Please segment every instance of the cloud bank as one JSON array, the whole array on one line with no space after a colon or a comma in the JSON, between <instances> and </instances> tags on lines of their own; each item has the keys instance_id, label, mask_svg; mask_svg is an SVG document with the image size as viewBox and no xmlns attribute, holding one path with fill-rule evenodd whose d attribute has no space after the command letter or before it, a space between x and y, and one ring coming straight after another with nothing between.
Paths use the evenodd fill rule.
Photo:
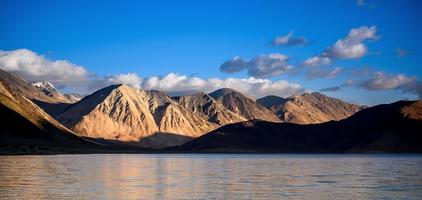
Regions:
<instances>
[{"instance_id":1,"label":"cloud bank","mask_svg":"<svg viewBox=\"0 0 422 200\"><path fill-rule=\"evenodd\" d=\"M407 76L403 74L388 74L384 72L380 71L374 71L371 69L365 69L358 72L352 72L359 75L363 78L353 80L353 79L348 80L347 82L339 86L328 88L321 89L320 91L338 91L342 87L352 87L361 88L369 91L373 91L394 90L405 93L413 94L418 96L418 98L422 98L422 82L415 77Z\"/></svg>"},{"instance_id":2,"label":"cloud bank","mask_svg":"<svg viewBox=\"0 0 422 200\"><path fill-rule=\"evenodd\" d=\"M59 87L70 86L74 86L79 87L85 84L89 79L90 74L88 72L83 66L76 65L64 60L60 60L52 61L47 59L43 56L35 53L27 49L18 49L20 50L4 51L0 51L0 69L18 74L20 76L29 81L39 81L46 80L51 82Z\"/></svg>"},{"instance_id":3,"label":"cloud bank","mask_svg":"<svg viewBox=\"0 0 422 200\"><path fill-rule=\"evenodd\" d=\"M258 78L247 78L243 79L235 78L229 78L225 79L215 78L204 79L198 77L182 75L172 73L162 76L142 77L134 73L121 74L106 76L99 76L89 72L82 66L76 65L64 60L53 61L26 49L22 49L11 51L0 51L0 69L17 74L29 81L48 81L57 86L77 88L79 92L92 92L110 85L123 83L132 87L153 90L158 90L170 93L182 93L188 91L195 91L210 92L220 88L227 87L235 89L242 92L251 97L256 98L269 95L289 96L303 91L301 85L296 83L290 83L284 80L274 81L268 79ZM273 55L258 57L246 64L257 68L255 69L250 68L252 74L277 74L289 69L286 56L279 54L271 54ZM266 65L267 68L261 68L260 65ZM242 64L242 70L245 64Z\"/></svg>"},{"instance_id":4,"label":"cloud bank","mask_svg":"<svg viewBox=\"0 0 422 200\"><path fill-rule=\"evenodd\" d=\"M260 79L251 77L249 78L229 78L225 79L215 78L204 79L197 77L192 77L184 75L179 75L175 73L171 73L164 76L154 76L145 78L137 77L138 78L131 77L128 79L142 80L135 85L130 86L150 90L157 90L166 92L170 94L186 94L199 91L208 93L221 88L233 88L253 98L257 98L269 95L276 95L284 97L303 92L301 85L296 83L290 83L284 80L274 81L267 79ZM125 79L117 79L113 77L108 77L101 81L104 86L97 85L95 86L100 88L111 84L124 83ZM126 78L130 76L122 76Z\"/></svg>"}]
</instances>

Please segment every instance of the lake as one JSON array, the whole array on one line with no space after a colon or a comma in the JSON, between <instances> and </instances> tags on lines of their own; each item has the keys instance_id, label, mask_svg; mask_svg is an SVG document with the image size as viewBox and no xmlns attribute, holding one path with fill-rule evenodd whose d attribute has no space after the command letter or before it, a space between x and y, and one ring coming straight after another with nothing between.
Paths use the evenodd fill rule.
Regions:
<instances>
[{"instance_id":1,"label":"lake","mask_svg":"<svg viewBox=\"0 0 422 200\"><path fill-rule=\"evenodd\" d=\"M88 155L15 156L6 156L0 157L0 199L15 199L19 198L30 199L422 199L422 157L417 155L316 155L210 154L94 154Z\"/></svg>"}]
</instances>

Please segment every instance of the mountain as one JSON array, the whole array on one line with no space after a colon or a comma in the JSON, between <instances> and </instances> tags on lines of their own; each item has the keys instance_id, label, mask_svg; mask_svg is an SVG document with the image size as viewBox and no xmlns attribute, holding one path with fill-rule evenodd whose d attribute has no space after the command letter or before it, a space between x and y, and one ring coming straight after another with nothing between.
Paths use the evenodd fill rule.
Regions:
<instances>
[{"instance_id":1,"label":"mountain","mask_svg":"<svg viewBox=\"0 0 422 200\"><path fill-rule=\"evenodd\" d=\"M286 123L273 123L256 120L227 125L186 143L176 149L180 151L209 152L271 152L294 153L373 153L377 152L388 153L422 153L422 109L422 100L417 101L400 101L392 104L380 105L368 108L360 111L348 118L338 121L331 121L319 124L305 125Z\"/></svg>"},{"instance_id":2,"label":"mountain","mask_svg":"<svg viewBox=\"0 0 422 200\"><path fill-rule=\"evenodd\" d=\"M20 91L16 91L13 86L9 86L4 79L0 79L0 117L2 124L0 127L0 152L33 151L37 151L34 146L47 145L47 146L64 147L76 146L86 144L88 143L63 126L46 113L34 103L22 95ZM33 149L27 149L28 144ZM48 151L45 147L43 151Z\"/></svg>"},{"instance_id":3,"label":"mountain","mask_svg":"<svg viewBox=\"0 0 422 200\"><path fill-rule=\"evenodd\" d=\"M246 119L232 112L224 107L221 103L217 101L207 94L203 93L197 93L195 94L177 97L172 98L182 106L195 114L200 116L208 120L209 122L217 124L221 126L222 125L239 122L242 121L246 121Z\"/></svg>"},{"instance_id":4,"label":"mountain","mask_svg":"<svg viewBox=\"0 0 422 200\"><path fill-rule=\"evenodd\" d=\"M285 99L280 97L273 96L269 96L256 100L260 103L265 106L278 116L282 121L287 122L301 124L312 124L325 122L333 120L337 121L348 117L361 110L364 107L346 102L335 98L326 96L320 93L316 92L314 93L306 93L289 97Z\"/></svg>"},{"instance_id":5,"label":"mountain","mask_svg":"<svg viewBox=\"0 0 422 200\"><path fill-rule=\"evenodd\" d=\"M0 79L3 83L7 85L13 90L20 93L22 95L31 100L35 100L44 102L53 103L66 103L61 99L57 99L54 97L46 95L43 91L38 88L33 86L34 85L29 84L24 80L18 76L14 74L1 70L0 71Z\"/></svg>"},{"instance_id":6,"label":"mountain","mask_svg":"<svg viewBox=\"0 0 422 200\"><path fill-rule=\"evenodd\" d=\"M102 89L86 97L77 103L68 108L65 112L59 115L57 119L65 125L80 135L97 138L111 139L128 142L139 142L141 146L156 148L165 146L178 145L201 135L218 127L217 124L211 123L181 106L175 101L164 93L156 91L146 91L139 89L129 87L125 85L115 85Z\"/></svg>"},{"instance_id":7,"label":"mountain","mask_svg":"<svg viewBox=\"0 0 422 200\"><path fill-rule=\"evenodd\" d=\"M55 117L60 114L76 100L71 97L67 97L59 93L51 83L45 82L41 82L29 84L25 80L14 74L1 70L0 71L0 80L6 85L7 85L14 91L25 97L35 103L51 116Z\"/></svg>"},{"instance_id":8,"label":"mountain","mask_svg":"<svg viewBox=\"0 0 422 200\"><path fill-rule=\"evenodd\" d=\"M270 95L263 97L256 100L256 102L266 107L266 108L270 108L270 107L278 105L283 104L285 103L286 99L278 96L273 95Z\"/></svg>"},{"instance_id":9,"label":"mountain","mask_svg":"<svg viewBox=\"0 0 422 200\"><path fill-rule=\"evenodd\" d=\"M33 86L36 88L41 91L46 95L55 99L60 102L65 103L74 103L80 100L77 96L72 94L68 94L64 95L59 92L54 86L54 85L49 82L45 81L41 81L43 82L34 82L29 84Z\"/></svg>"},{"instance_id":10,"label":"mountain","mask_svg":"<svg viewBox=\"0 0 422 200\"><path fill-rule=\"evenodd\" d=\"M280 122L280 119L269 110L263 106L239 92L235 90L227 88L223 88L208 94L218 102L219 102L226 108L232 112L248 120L257 119L267 121L276 122Z\"/></svg>"}]
</instances>

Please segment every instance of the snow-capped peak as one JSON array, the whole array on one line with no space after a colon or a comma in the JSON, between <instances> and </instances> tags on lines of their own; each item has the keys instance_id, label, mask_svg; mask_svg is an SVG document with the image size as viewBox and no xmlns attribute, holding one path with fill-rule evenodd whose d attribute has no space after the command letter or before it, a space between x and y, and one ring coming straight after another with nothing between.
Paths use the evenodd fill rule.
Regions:
<instances>
[{"instance_id":1,"label":"snow-capped peak","mask_svg":"<svg viewBox=\"0 0 422 200\"><path fill-rule=\"evenodd\" d=\"M46 81L42 81L38 82L35 82L31 83L31 85L41 89L54 90L55 90L55 88L50 82Z\"/></svg>"},{"instance_id":2,"label":"snow-capped peak","mask_svg":"<svg viewBox=\"0 0 422 200\"><path fill-rule=\"evenodd\" d=\"M53 85L49 82L45 81L40 81L42 82L35 82L31 83L31 85L37 88L47 95L48 96L52 96L50 97L57 96L62 96Z\"/></svg>"}]
</instances>

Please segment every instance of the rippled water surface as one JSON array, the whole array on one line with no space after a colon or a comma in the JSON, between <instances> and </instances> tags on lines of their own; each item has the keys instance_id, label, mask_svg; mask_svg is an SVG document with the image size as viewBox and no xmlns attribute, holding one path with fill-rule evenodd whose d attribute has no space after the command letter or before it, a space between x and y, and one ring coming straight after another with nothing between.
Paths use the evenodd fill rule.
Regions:
<instances>
[{"instance_id":1,"label":"rippled water surface","mask_svg":"<svg viewBox=\"0 0 422 200\"><path fill-rule=\"evenodd\" d=\"M204 155L196 154L194 155L65 155L43 156L12 156L0 157L0 199L15 199L19 198L32 199L281 199L422 199L422 156L366 155Z\"/></svg>"}]
</instances>

